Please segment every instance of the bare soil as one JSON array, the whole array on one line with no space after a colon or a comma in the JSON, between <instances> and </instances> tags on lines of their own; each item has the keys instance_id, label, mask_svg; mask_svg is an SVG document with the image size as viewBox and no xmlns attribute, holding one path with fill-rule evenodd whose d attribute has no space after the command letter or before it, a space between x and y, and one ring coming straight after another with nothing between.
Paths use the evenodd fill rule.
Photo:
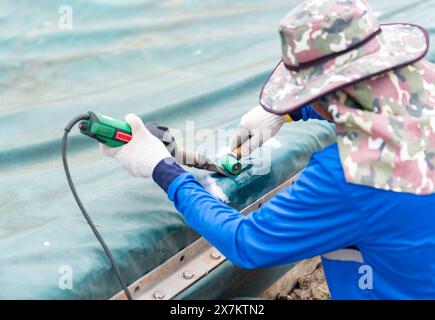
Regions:
<instances>
[{"instance_id":1,"label":"bare soil","mask_svg":"<svg viewBox=\"0 0 435 320\"><path fill-rule=\"evenodd\" d=\"M330 294L325 278L322 266L320 263L313 272L298 279L295 286L288 294L284 294L280 295L279 299L292 300L326 300L330 299Z\"/></svg>"}]
</instances>

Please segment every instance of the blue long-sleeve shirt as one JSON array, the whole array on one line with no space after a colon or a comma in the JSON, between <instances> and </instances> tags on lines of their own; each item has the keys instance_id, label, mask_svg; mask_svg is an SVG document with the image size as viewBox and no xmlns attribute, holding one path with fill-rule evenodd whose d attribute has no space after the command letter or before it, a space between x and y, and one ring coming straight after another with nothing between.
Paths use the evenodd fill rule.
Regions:
<instances>
[{"instance_id":1,"label":"blue long-sleeve shirt","mask_svg":"<svg viewBox=\"0 0 435 320\"><path fill-rule=\"evenodd\" d=\"M306 121L310 119L326 120L323 117L317 113L311 105L306 106L293 111L288 115L293 119L291 120L297 121L301 120Z\"/></svg>"},{"instance_id":2,"label":"blue long-sleeve shirt","mask_svg":"<svg viewBox=\"0 0 435 320\"><path fill-rule=\"evenodd\" d=\"M339 158L337 144L333 145L313 154L311 160L294 184L264 204L260 209L245 216L216 199L189 173L185 172L175 161L163 161L156 167L153 176L157 183L166 190L169 198L183 215L188 224L203 236L231 261L243 268L251 268L280 265L322 254L323 266L332 298L337 299L435 299L435 195L422 196L381 190L369 187L346 183Z\"/></svg>"}]
</instances>

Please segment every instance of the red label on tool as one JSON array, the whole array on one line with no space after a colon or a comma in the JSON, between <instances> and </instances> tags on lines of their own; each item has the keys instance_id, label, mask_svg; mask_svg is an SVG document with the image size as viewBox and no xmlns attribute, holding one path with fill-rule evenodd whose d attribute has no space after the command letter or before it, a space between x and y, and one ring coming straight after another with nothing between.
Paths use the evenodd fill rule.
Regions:
<instances>
[{"instance_id":1,"label":"red label on tool","mask_svg":"<svg viewBox=\"0 0 435 320\"><path fill-rule=\"evenodd\" d=\"M115 137L115 139L123 142L128 142L132 139L132 135L119 131L117 131Z\"/></svg>"}]
</instances>

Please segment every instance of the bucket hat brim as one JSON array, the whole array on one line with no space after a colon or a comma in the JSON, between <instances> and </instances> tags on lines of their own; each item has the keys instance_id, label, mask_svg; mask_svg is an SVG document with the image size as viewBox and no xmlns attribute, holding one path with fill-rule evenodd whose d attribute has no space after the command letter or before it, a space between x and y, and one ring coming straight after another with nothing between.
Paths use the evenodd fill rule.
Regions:
<instances>
[{"instance_id":1,"label":"bucket hat brim","mask_svg":"<svg viewBox=\"0 0 435 320\"><path fill-rule=\"evenodd\" d=\"M427 54L429 47L429 36L427 31L420 26L409 24L385 24L380 26L380 32L373 39L357 48L342 54L338 54L299 70L289 70L282 60L272 73L261 90L260 103L266 111L277 114L287 114L300 108L330 93L375 76L413 63L421 59Z\"/></svg>"}]
</instances>

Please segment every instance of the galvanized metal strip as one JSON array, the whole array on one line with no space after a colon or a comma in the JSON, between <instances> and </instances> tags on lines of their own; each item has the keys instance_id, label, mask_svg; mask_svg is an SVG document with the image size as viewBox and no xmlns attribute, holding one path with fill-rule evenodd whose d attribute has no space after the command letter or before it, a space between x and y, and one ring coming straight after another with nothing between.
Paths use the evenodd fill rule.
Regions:
<instances>
[{"instance_id":1,"label":"galvanized metal strip","mask_svg":"<svg viewBox=\"0 0 435 320\"><path fill-rule=\"evenodd\" d=\"M130 285L129 289L134 299L141 300L165 300L173 298L185 290L221 264L227 259L203 237L196 241ZM246 214L260 208L263 203L290 185L297 179L297 174L284 183L258 199L253 203L241 211L241 214ZM125 292L121 291L110 299L115 300L126 300Z\"/></svg>"},{"instance_id":2,"label":"galvanized metal strip","mask_svg":"<svg viewBox=\"0 0 435 320\"><path fill-rule=\"evenodd\" d=\"M321 256L329 260L342 261L349 261L353 262L364 263L364 260L361 251L354 249L339 249L328 253Z\"/></svg>"}]
</instances>

